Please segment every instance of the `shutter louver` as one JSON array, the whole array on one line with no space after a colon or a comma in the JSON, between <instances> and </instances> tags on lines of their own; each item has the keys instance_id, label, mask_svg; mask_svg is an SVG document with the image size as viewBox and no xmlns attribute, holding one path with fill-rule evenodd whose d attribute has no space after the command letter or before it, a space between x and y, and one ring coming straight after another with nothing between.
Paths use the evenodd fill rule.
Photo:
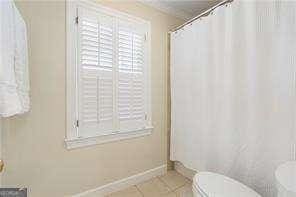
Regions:
<instances>
[{"instance_id":1,"label":"shutter louver","mask_svg":"<svg viewBox=\"0 0 296 197\"><path fill-rule=\"evenodd\" d=\"M137 73L142 73L143 71L143 40L143 36L141 37L140 35L134 34L133 37L133 71Z\"/></svg>"},{"instance_id":2,"label":"shutter louver","mask_svg":"<svg viewBox=\"0 0 296 197\"><path fill-rule=\"evenodd\" d=\"M143 97L144 99L143 72L143 39L144 37L139 34L135 33L130 29L123 27L119 27L118 34L118 61L119 65L118 68L119 72L118 87L118 107L120 127L120 131L128 131L132 129L141 129L144 125L144 104Z\"/></svg>"},{"instance_id":3,"label":"shutter louver","mask_svg":"<svg viewBox=\"0 0 296 197\"><path fill-rule=\"evenodd\" d=\"M82 10L81 16L80 31L79 30L80 38L80 49L79 78L80 81L79 86L79 101L80 105L79 116L81 121L79 130L80 135L87 136L107 134L114 131L113 130L113 67L114 63L113 56L114 51L113 28L112 18L108 18L96 15L97 14L91 15L89 12L88 15L84 15Z\"/></svg>"},{"instance_id":4,"label":"shutter louver","mask_svg":"<svg viewBox=\"0 0 296 197\"><path fill-rule=\"evenodd\" d=\"M112 26L110 27L104 25L100 25L100 65L101 69L112 70L113 64L113 31Z\"/></svg>"}]
</instances>

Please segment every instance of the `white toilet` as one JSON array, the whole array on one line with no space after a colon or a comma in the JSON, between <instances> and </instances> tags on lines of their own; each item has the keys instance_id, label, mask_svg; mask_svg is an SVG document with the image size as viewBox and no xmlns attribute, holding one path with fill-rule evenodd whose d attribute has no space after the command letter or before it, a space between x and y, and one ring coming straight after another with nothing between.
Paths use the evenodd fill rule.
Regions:
<instances>
[{"instance_id":1,"label":"white toilet","mask_svg":"<svg viewBox=\"0 0 296 197\"><path fill-rule=\"evenodd\" d=\"M237 181L228 177L219 174L208 172L201 172L197 174L196 174L193 179L193 196L196 197L261 197L260 195L248 187Z\"/></svg>"},{"instance_id":2,"label":"white toilet","mask_svg":"<svg viewBox=\"0 0 296 197\"><path fill-rule=\"evenodd\" d=\"M257 193L248 187L237 181L228 177L219 174L208 172L200 172L194 176L193 181L193 196L196 197L257 197L262 197ZM278 197L296 197L296 161L292 161L281 165L278 167L275 173L276 182L278 193Z\"/></svg>"},{"instance_id":3,"label":"white toilet","mask_svg":"<svg viewBox=\"0 0 296 197\"><path fill-rule=\"evenodd\" d=\"M296 161L291 162L293 161L280 165L275 172L276 182L277 180L278 197L296 197Z\"/></svg>"}]
</instances>

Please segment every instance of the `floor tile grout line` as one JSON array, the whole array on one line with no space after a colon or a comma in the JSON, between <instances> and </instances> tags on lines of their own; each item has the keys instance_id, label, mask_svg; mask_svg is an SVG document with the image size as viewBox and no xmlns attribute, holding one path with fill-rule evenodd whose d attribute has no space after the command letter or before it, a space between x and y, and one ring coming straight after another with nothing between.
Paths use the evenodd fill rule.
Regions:
<instances>
[{"instance_id":1,"label":"floor tile grout line","mask_svg":"<svg viewBox=\"0 0 296 197\"><path fill-rule=\"evenodd\" d=\"M167 186L169 190L169 193L174 191L173 190L165 181L163 181L160 177L156 177L164 184L166 185L164 186Z\"/></svg>"},{"instance_id":2,"label":"floor tile grout line","mask_svg":"<svg viewBox=\"0 0 296 197\"><path fill-rule=\"evenodd\" d=\"M177 192L175 191L185 186L187 183L184 184L172 190L173 192Z\"/></svg>"},{"instance_id":3,"label":"floor tile grout line","mask_svg":"<svg viewBox=\"0 0 296 197\"><path fill-rule=\"evenodd\" d=\"M167 186L167 187L169 190L170 191L166 194L170 194L173 193L177 195L177 194L174 190L170 188L168 184L160 178L160 176L155 177L158 178L160 181L161 182L166 186Z\"/></svg>"},{"instance_id":4,"label":"floor tile grout line","mask_svg":"<svg viewBox=\"0 0 296 197\"><path fill-rule=\"evenodd\" d=\"M161 182L162 182L169 188L170 192L174 192L178 189L179 189L187 184L187 182L186 182L180 186L176 187L178 188L173 189L164 181L158 176L157 179L158 177Z\"/></svg>"},{"instance_id":5,"label":"floor tile grout line","mask_svg":"<svg viewBox=\"0 0 296 197\"><path fill-rule=\"evenodd\" d=\"M144 195L140 189L139 189L137 185L134 185L141 195L143 197L144 197Z\"/></svg>"}]
</instances>

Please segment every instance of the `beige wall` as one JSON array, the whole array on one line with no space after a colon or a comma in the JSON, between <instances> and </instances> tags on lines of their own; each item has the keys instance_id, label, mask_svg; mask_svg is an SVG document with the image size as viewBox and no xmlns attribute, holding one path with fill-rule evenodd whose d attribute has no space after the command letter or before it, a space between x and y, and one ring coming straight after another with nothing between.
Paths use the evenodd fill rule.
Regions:
<instances>
[{"instance_id":1,"label":"beige wall","mask_svg":"<svg viewBox=\"0 0 296 197\"><path fill-rule=\"evenodd\" d=\"M66 86L65 73L65 2L59 1L18 1L17 5L27 24L29 41L29 60L31 87L31 97L32 107L30 112L24 115L9 119L4 121L3 143L3 153L6 164L6 168L3 177L3 185L12 187L19 186L28 187L30 191L30 197L58 197L77 193L103 185L162 165L167 163L167 49L167 31L183 22L140 3L132 2L101 2L102 4L143 18L152 22L152 111L154 130L152 135L135 139L128 140L89 147L69 151L64 148L65 126L66 119L65 114L65 90Z\"/></svg>"}]
</instances>

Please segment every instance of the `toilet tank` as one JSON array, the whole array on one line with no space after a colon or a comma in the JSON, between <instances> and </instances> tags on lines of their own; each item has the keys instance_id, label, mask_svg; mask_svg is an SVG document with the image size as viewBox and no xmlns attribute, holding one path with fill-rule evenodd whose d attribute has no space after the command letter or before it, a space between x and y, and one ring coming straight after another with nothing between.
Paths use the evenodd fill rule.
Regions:
<instances>
[{"instance_id":1,"label":"toilet tank","mask_svg":"<svg viewBox=\"0 0 296 197\"><path fill-rule=\"evenodd\" d=\"M292 161L283 164L278 167L275 173L276 182L277 186L278 193L278 197L295 197L296 195L296 161Z\"/></svg>"}]
</instances>

